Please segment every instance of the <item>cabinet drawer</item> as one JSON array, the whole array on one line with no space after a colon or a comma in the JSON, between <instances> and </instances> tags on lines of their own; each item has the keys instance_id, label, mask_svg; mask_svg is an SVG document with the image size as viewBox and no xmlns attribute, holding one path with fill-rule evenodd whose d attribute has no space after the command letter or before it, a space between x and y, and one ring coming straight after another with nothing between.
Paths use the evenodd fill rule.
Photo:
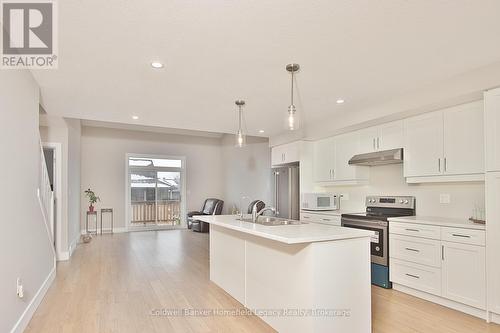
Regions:
<instances>
[{"instance_id":1,"label":"cabinet drawer","mask_svg":"<svg viewBox=\"0 0 500 333\"><path fill-rule=\"evenodd\" d=\"M438 240L434 240L400 235L390 234L390 257L420 264L432 266L437 268L441 267L441 242Z\"/></svg>"},{"instance_id":2,"label":"cabinet drawer","mask_svg":"<svg viewBox=\"0 0 500 333\"><path fill-rule=\"evenodd\" d=\"M307 222L318 223L330 225L340 226L341 224L341 218L340 216L328 215L324 214L306 213L301 213L301 220L303 220Z\"/></svg>"},{"instance_id":3,"label":"cabinet drawer","mask_svg":"<svg viewBox=\"0 0 500 333\"><path fill-rule=\"evenodd\" d=\"M421 291L440 296L441 294L441 269L400 260L396 259L390 259L390 278L391 282L407 286Z\"/></svg>"},{"instance_id":4,"label":"cabinet drawer","mask_svg":"<svg viewBox=\"0 0 500 333\"><path fill-rule=\"evenodd\" d=\"M481 230L477 230L469 229L458 228L442 227L441 231L442 235L442 240L451 242L467 244L485 246L485 231Z\"/></svg>"},{"instance_id":5,"label":"cabinet drawer","mask_svg":"<svg viewBox=\"0 0 500 333\"><path fill-rule=\"evenodd\" d=\"M404 223L394 222L390 222L390 227L389 229L391 234L396 234L412 236L439 240L441 237L441 230L439 226L428 225L420 224Z\"/></svg>"}]
</instances>

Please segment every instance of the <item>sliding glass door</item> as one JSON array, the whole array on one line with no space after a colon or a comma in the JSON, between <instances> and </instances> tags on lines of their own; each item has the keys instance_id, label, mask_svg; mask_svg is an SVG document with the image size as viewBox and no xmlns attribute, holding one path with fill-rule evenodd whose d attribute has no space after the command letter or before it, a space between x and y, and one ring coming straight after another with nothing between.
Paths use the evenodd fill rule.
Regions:
<instances>
[{"instance_id":1,"label":"sliding glass door","mask_svg":"<svg viewBox=\"0 0 500 333\"><path fill-rule=\"evenodd\" d=\"M133 229L154 228L170 228L183 227L185 224L184 186L185 182L184 175L184 158L180 157L150 157L142 155L128 155L127 159L128 175L128 198L127 203L128 212L129 228Z\"/></svg>"}]
</instances>

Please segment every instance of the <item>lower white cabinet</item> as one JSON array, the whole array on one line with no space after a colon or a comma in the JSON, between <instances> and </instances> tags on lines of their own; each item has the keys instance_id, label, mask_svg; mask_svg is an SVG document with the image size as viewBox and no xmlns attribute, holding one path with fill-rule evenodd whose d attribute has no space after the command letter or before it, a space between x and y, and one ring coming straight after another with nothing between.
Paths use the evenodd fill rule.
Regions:
<instances>
[{"instance_id":1,"label":"lower white cabinet","mask_svg":"<svg viewBox=\"0 0 500 333\"><path fill-rule=\"evenodd\" d=\"M486 227L487 232L488 270L488 306L491 311L499 315L500 315L500 240L500 172L488 172L486 178L486 218L487 222Z\"/></svg>"},{"instance_id":2,"label":"lower white cabinet","mask_svg":"<svg viewBox=\"0 0 500 333\"><path fill-rule=\"evenodd\" d=\"M481 309L485 308L486 295L485 288L485 247L458 243L447 242L442 241L443 256L442 275L442 296L449 299Z\"/></svg>"},{"instance_id":3,"label":"lower white cabinet","mask_svg":"<svg viewBox=\"0 0 500 333\"><path fill-rule=\"evenodd\" d=\"M486 308L486 267L485 244L485 230L480 230L420 224L391 222L389 231L390 247L390 280L395 283L437 296L447 300L467 305L482 310Z\"/></svg>"},{"instance_id":4,"label":"lower white cabinet","mask_svg":"<svg viewBox=\"0 0 500 333\"><path fill-rule=\"evenodd\" d=\"M328 225L341 226L341 217L342 216L338 215L327 214L319 212L301 211L300 215L300 219L303 221L307 222L324 224Z\"/></svg>"},{"instance_id":5,"label":"lower white cabinet","mask_svg":"<svg viewBox=\"0 0 500 333\"><path fill-rule=\"evenodd\" d=\"M422 265L407 261L395 259L391 259L390 274L390 280L409 287L435 295L441 295L441 269L424 265Z\"/></svg>"}]
</instances>

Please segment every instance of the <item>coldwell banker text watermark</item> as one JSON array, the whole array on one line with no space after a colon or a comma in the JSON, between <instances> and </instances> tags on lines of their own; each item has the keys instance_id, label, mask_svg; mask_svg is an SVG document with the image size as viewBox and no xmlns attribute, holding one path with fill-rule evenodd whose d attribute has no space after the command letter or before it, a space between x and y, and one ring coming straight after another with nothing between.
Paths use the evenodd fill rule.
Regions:
<instances>
[{"instance_id":1,"label":"coldwell banker text watermark","mask_svg":"<svg viewBox=\"0 0 500 333\"><path fill-rule=\"evenodd\" d=\"M1 15L3 28L2 37L1 69L6 69L50 69L57 68L58 61L57 50L57 10L55 2L47 0L17 1L19 0L0 0L1 8Z\"/></svg>"}]
</instances>

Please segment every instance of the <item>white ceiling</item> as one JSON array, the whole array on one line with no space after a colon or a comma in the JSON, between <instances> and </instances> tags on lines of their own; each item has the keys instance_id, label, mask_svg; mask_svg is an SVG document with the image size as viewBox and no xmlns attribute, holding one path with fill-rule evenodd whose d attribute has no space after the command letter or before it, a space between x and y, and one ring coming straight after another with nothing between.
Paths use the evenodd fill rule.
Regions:
<instances>
[{"instance_id":1,"label":"white ceiling","mask_svg":"<svg viewBox=\"0 0 500 333\"><path fill-rule=\"evenodd\" d=\"M284 130L286 112L289 101L290 77L284 66L291 61L301 64L301 72L297 74L297 108L310 124L336 113L355 112L371 105L385 102L408 92L500 60L500 18L500 1L436 0L316 0L229 1L217 0L152 0L148 1L124 0L59 0L59 69L34 71L42 90L42 104L49 114L92 120L227 133L236 131L236 98L246 99L246 123L250 134L259 135L258 130L265 129L265 135L274 135ZM165 63L165 69L153 70L149 64L154 59ZM340 96L347 101L339 106L335 102ZM132 114L141 117L136 121L131 119Z\"/></svg>"}]
</instances>

